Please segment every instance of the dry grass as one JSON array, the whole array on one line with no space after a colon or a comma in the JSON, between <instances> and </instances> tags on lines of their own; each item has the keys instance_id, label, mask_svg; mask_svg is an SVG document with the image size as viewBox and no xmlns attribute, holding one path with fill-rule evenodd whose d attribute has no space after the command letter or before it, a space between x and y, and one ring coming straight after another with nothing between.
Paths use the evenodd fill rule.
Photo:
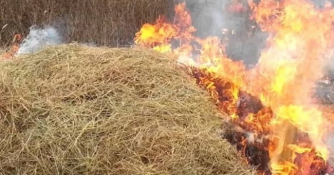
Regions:
<instances>
[{"instance_id":1,"label":"dry grass","mask_svg":"<svg viewBox=\"0 0 334 175\"><path fill-rule=\"evenodd\" d=\"M50 48L32 55L23 56L13 61L1 62L0 67L0 171L4 174L112 174L150 175L177 174L181 175L204 174L246 175L255 173L243 163L233 147L219 136L217 131L221 123L220 115L207 94L200 89L186 74L178 69L173 61L165 55L149 51L137 49L121 49L91 48L73 45Z\"/></svg>"},{"instance_id":2,"label":"dry grass","mask_svg":"<svg viewBox=\"0 0 334 175\"><path fill-rule=\"evenodd\" d=\"M227 53L229 57L239 60L243 60L248 64L254 64L259 56L261 48L265 47L266 35L262 32L258 31L259 29L254 22L249 19L250 9L245 12L233 13L228 10L234 0L134 0L73 0L69 1L63 0L6 0L0 2L0 46L4 45L8 46L15 33L22 33L23 37L27 35L32 25L51 24L56 27L64 35L66 43L73 41L87 43L93 43L99 46L112 46L117 47L128 46L133 43L133 38L143 24L148 22L153 23L159 15L167 15L169 19L173 19L174 5L180 2L186 2L188 10L192 16L193 24L197 30L196 35L201 37L214 36L224 37L228 38L227 43ZM246 0L241 0L245 8L249 5ZM227 29L230 31L223 36L222 29ZM1 30L4 25L8 26Z\"/></svg>"},{"instance_id":3,"label":"dry grass","mask_svg":"<svg viewBox=\"0 0 334 175\"><path fill-rule=\"evenodd\" d=\"M12 39L14 34L19 33L26 35L32 25L52 24L58 27L69 40L81 42L93 42L99 45L114 45L112 46L126 45L131 42L135 34L144 23L149 22L154 22L159 15L167 14L168 11L172 11L173 6L170 0L118 0L73 0L69 1L65 0L23 0L17 1L6 0L0 1L0 44L8 44ZM8 26L1 31L1 28L6 25Z\"/></svg>"}]
</instances>

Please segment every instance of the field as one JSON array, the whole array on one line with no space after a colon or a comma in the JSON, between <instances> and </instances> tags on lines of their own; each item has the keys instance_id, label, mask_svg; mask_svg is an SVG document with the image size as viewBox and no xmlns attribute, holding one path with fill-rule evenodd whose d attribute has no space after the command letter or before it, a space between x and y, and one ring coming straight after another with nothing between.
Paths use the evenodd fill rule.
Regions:
<instances>
[{"instance_id":1,"label":"field","mask_svg":"<svg viewBox=\"0 0 334 175\"><path fill-rule=\"evenodd\" d=\"M334 8L329 1L297 0L274 1L258 0L251 1L241 0L141 0L131 1L109 0L21 0L2 0L0 6L0 103L0 174L50 174L189 175L203 174L248 175L325 175L334 174L333 108L334 100L333 48L334 44Z\"/></svg>"},{"instance_id":2,"label":"field","mask_svg":"<svg viewBox=\"0 0 334 175\"><path fill-rule=\"evenodd\" d=\"M18 57L13 61L0 63L1 77L0 87L1 91L0 124L1 131L0 170L2 174L136 174L172 174L176 175L209 174L243 175L254 174L254 170L245 162L239 153L221 135L222 114L215 106L210 96L195 84L183 68L177 67L174 57L142 49L112 49L104 47L89 47L70 43L74 41L81 43L92 43L99 46L128 47L133 44L134 35L144 23L154 22L159 15L165 15L168 19L172 19L174 6L178 1L158 0L153 1L143 0L129 2L117 0L113 1L86 0L82 1L48 0L19 1L0 1L0 35L1 55L5 52L5 48L12 47L14 34L21 34L23 39L27 36L31 26L54 26L68 45L47 48L37 53ZM212 2L190 1L186 2L195 14L203 4L212 6ZM206 35L206 28L199 28L198 34ZM202 22L206 18L199 17L198 22Z\"/></svg>"}]
</instances>

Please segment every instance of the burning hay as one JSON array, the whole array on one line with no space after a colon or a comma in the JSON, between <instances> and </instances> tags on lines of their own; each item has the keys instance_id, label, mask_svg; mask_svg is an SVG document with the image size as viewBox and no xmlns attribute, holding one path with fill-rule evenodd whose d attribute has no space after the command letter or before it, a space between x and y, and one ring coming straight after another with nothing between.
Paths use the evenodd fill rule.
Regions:
<instances>
[{"instance_id":1,"label":"burning hay","mask_svg":"<svg viewBox=\"0 0 334 175\"><path fill-rule=\"evenodd\" d=\"M324 76L324 70L330 61L333 54L334 23L334 9L328 1L320 8L314 5L310 0L295 0L275 1L248 1L251 18L260 28L262 32L268 33L267 43L256 65L247 67L243 62L235 61L226 54L226 45L232 44L218 37L199 37L194 33L198 30L193 26L192 17L188 11L186 4L182 3L175 6L175 18L171 22L159 17L154 24L144 24L136 34L134 41L137 45L151 48L158 51L176 54L179 61L187 65L197 67L192 72L198 84L211 93L212 97L217 100L217 104L220 110L229 114L229 121L234 134L228 137L230 141L236 143L250 165L258 165L260 173L268 175L317 175L332 173L332 169L327 163L330 159L331 154L330 145L326 141L332 131L331 123L329 123L314 96L317 82ZM259 157L258 153L265 153Z\"/></svg>"},{"instance_id":2,"label":"burning hay","mask_svg":"<svg viewBox=\"0 0 334 175\"><path fill-rule=\"evenodd\" d=\"M184 73L177 69L173 61L165 55L154 52L136 49L115 49L93 48L74 45L72 46L60 46L46 49L39 53L0 63L1 90L0 103L0 139L1 143L0 156L0 171L4 174L159 174L229 174L233 175L254 174L252 170L242 162L239 156L233 148L216 133L221 123L220 115L208 96Z\"/></svg>"}]
</instances>

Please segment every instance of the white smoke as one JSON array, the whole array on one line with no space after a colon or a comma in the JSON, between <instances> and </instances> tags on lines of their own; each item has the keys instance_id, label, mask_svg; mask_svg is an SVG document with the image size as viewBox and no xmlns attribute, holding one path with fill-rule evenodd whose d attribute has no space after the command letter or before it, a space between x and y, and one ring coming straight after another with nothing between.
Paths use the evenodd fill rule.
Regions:
<instances>
[{"instance_id":1,"label":"white smoke","mask_svg":"<svg viewBox=\"0 0 334 175\"><path fill-rule=\"evenodd\" d=\"M216 0L176 0L179 2L186 2L187 9L191 16L193 25L196 29L195 35L201 38L212 36L220 37L222 41L228 40L226 47L226 53L228 57L234 60L242 60L247 65L256 64L263 48L265 47L268 34L261 31L249 17L250 12L247 0L238 1Z\"/></svg>"},{"instance_id":2,"label":"white smoke","mask_svg":"<svg viewBox=\"0 0 334 175\"><path fill-rule=\"evenodd\" d=\"M50 26L47 26L43 28L37 28L36 26L32 26L28 35L23 41L18 50L17 55L24 54L28 54L33 53L41 49L46 46L55 45L61 44L64 41L58 31L54 27Z\"/></svg>"}]
</instances>

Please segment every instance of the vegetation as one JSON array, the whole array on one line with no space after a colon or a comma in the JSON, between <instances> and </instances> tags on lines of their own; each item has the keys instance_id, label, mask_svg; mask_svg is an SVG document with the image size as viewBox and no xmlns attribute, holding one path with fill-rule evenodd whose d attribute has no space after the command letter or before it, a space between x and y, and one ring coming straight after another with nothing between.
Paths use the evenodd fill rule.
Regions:
<instances>
[{"instance_id":1,"label":"vegetation","mask_svg":"<svg viewBox=\"0 0 334 175\"><path fill-rule=\"evenodd\" d=\"M90 174L145 175L149 174L164 175L172 174L177 175L211 174L242 175L254 174L251 168L242 161L241 157L229 143L222 139L218 131L222 122L219 113L209 95L199 88L185 72L178 68L172 58L155 52L141 49L119 49L97 48L74 45L65 45L48 48L38 53L19 57L11 61L0 62L0 166L0 173L5 174Z\"/></svg>"},{"instance_id":2,"label":"vegetation","mask_svg":"<svg viewBox=\"0 0 334 175\"><path fill-rule=\"evenodd\" d=\"M57 27L67 39L67 41L89 42L93 42L99 45L107 45L118 46L127 45L131 42L135 34L144 23L150 22L154 22L159 15L163 15L173 10L173 2L169 0L135 0L131 1L117 0L31 0L2 0L0 3L0 45L8 45L15 34L19 33L25 36L29 32L29 28L33 25L52 25Z\"/></svg>"}]
</instances>

